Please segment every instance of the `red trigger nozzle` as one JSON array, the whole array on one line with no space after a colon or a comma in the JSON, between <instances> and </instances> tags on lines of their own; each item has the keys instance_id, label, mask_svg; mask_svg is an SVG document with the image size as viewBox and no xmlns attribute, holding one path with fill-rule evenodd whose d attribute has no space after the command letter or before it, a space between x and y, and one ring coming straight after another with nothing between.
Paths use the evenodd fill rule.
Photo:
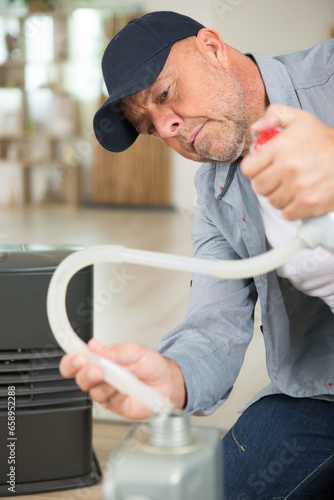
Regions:
<instances>
[{"instance_id":1,"label":"red trigger nozzle","mask_svg":"<svg viewBox=\"0 0 334 500\"><path fill-rule=\"evenodd\" d=\"M279 128L272 128L264 131L257 135L254 134L254 139L251 147L251 151L256 149L278 134L280 133L281 129Z\"/></svg>"}]
</instances>

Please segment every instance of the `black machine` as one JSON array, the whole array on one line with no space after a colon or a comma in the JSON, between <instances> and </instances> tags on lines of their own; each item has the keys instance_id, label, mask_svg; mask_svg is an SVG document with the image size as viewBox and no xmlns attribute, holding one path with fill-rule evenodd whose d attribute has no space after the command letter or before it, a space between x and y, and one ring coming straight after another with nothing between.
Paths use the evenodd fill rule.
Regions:
<instances>
[{"instance_id":1,"label":"black machine","mask_svg":"<svg viewBox=\"0 0 334 500\"><path fill-rule=\"evenodd\" d=\"M99 481L102 474L92 446L92 404L87 394L80 390L73 379L65 379L60 375L58 366L63 353L51 332L46 313L46 297L51 276L61 260L74 251L80 250L80 246L54 246L27 244L23 245L0 245L0 496L9 496L67 489L91 485ZM92 336L93 323L80 313L84 305L85 312L92 302L93 286L93 271L91 265L77 273L69 284L66 303L68 316L75 331L86 343Z\"/></svg>"}]
</instances>

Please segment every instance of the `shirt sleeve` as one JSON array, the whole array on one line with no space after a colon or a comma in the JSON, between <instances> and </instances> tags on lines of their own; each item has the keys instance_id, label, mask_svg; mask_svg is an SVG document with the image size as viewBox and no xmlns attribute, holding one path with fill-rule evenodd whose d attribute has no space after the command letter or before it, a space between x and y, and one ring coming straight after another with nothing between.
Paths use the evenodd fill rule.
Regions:
<instances>
[{"instance_id":1,"label":"shirt sleeve","mask_svg":"<svg viewBox=\"0 0 334 500\"><path fill-rule=\"evenodd\" d=\"M254 309L257 298L255 286L252 279L238 280L222 280L209 276L193 274L188 311L183 322L163 338L158 347L159 352L178 363L183 373L187 391L187 405L186 410L190 413L200 415L209 415L219 407L228 397L241 368L246 350L253 334L254 324ZM209 218L208 214L203 205L198 202L193 224L194 256L201 258L218 259L236 259L240 258Z\"/></svg>"}]
</instances>

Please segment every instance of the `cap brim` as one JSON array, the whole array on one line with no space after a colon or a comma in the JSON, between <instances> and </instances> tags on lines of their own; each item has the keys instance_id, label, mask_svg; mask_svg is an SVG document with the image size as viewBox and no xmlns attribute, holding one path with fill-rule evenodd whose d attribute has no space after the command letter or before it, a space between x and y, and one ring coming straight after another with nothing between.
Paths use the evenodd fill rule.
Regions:
<instances>
[{"instance_id":1,"label":"cap brim","mask_svg":"<svg viewBox=\"0 0 334 500\"><path fill-rule=\"evenodd\" d=\"M121 152L129 148L135 141L139 135L135 128L131 124L122 114L119 108L119 101L114 102L110 96L97 112L94 117L93 124L96 137L100 144L109 151L116 152Z\"/></svg>"},{"instance_id":2,"label":"cap brim","mask_svg":"<svg viewBox=\"0 0 334 500\"><path fill-rule=\"evenodd\" d=\"M131 124L122 114L118 105L122 99L128 97L148 88L157 78L162 71L171 49L169 45L162 50L130 75L125 83L115 90L100 108L95 115L93 121L94 130L97 138L101 145L108 150L114 152L122 152L131 146L135 141L139 135L137 131Z\"/></svg>"}]
</instances>

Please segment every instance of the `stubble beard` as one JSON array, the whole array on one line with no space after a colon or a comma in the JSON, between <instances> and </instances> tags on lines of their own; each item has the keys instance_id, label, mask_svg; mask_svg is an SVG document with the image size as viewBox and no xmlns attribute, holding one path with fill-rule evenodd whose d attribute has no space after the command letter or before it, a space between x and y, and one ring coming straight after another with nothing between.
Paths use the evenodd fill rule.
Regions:
<instances>
[{"instance_id":1,"label":"stubble beard","mask_svg":"<svg viewBox=\"0 0 334 500\"><path fill-rule=\"evenodd\" d=\"M241 155L245 147L248 126L247 125L247 118L244 93L240 82L237 78L230 74L225 74L224 83L224 88L222 89L219 97L223 96L223 100L229 104L227 113L225 105L222 111L222 115L220 119L219 115L215 121L217 130L211 137L204 137L198 145L196 151L198 157L198 161L207 162L217 162L230 163L238 159ZM215 74L208 75L209 80L218 78Z\"/></svg>"},{"instance_id":2,"label":"stubble beard","mask_svg":"<svg viewBox=\"0 0 334 500\"><path fill-rule=\"evenodd\" d=\"M209 138L204 138L198 146L197 151L196 151L200 159L197 161L210 162L215 162L230 163L238 159L241 155L244 149L246 138L247 127L245 121L238 123L234 122L235 127L227 132L224 126L221 127L222 130L217 139L213 138L211 141ZM224 143L218 151L215 151L214 143L218 143L223 142ZM224 136L224 140L220 141L222 133Z\"/></svg>"}]
</instances>

